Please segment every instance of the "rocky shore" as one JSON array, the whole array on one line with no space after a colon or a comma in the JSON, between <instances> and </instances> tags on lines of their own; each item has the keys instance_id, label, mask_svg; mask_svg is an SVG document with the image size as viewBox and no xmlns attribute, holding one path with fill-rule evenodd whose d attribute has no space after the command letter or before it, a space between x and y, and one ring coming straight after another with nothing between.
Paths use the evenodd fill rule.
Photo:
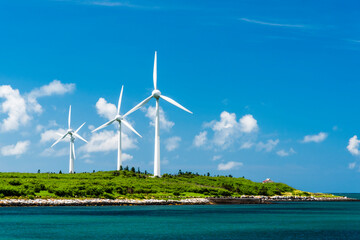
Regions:
<instances>
[{"instance_id":1,"label":"rocky shore","mask_svg":"<svg viewBox=\"0 0 360 240\"><path fill-rule=\"evenodd\" d=\"M291 202L336 201L360 201L360 200L344 197L324 198L288 196L275 196L271 197L261 196L248 196L244 197L231 197L209 198L190 198L175 200L144 199L143 200L129 199L100 199L96 198L92 199L0 199L0 207L32 206L116 206L151 205L197 205L220 204L267 204L277 202Z\"/></svg>"},{"instance_id":2,"label":"rocky shore","mask_svg":"<svg viewBox=\"0 0 360 240\"><path fill-rule=\"evenodd\" d=\"M116 200L108 199L98 199L93 199L6 199L0 200L0 207L30 206L107 206L144 205L201 205L210 204L210 200L203 198L196 198L176 200L168 200L146 199L142 200L128 199L114 199Z\"/></svg>"}]
</instances>

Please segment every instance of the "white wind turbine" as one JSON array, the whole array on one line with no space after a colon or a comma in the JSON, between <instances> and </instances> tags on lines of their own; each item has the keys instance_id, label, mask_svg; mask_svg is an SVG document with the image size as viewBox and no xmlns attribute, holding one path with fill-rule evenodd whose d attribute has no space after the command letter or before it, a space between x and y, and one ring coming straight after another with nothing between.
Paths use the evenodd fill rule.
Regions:
<instances>
[{"instance_id":1,"label":"white wind turbine","mask_svg":"<svg viewBox=\"0 0 360 240\"><path fill-rule=\"evenodd\" d=\"M124 119L125 115L126 115L130 114L128 113L123 116L120 115L120 111L122 98L123 92L123 85L122 87L118 103L117 112L116 116L111 120L97 128L92 131L93 132L94 132L108 126L114 122L117 121L119 125L118 128L118 147L117 166L117 170L119 171L122 165L121 146L121 125L122 123L136 134L141 137L142 137L128 122Z\"/></svg>"},{"instance_id":2,"label":"white wind turbine","mask_svg":"<svg viewBox=\"0 0 360 240\"><path fill-rule=\"evenodd\" d=\"M156 99L156 105L155 126L155 139L154 160L154 176L159 176L160 178L160 146L159 125L159 99L161 98L170 103L192 114L193 113L172 99L161 94L161 93L157 88L157 53L155 50L153 77L154 90L153 90L151 95L147 98L141 102L128 112L124 115L124 117L140 108L150 101L151 97Z\"/></svg>"},{"instance_id":3,"label":"white wind turbine","mask_svg":"<svg viewBox=\"0 0 360 240\"><path fill-rule=\"evenodd\" d=\"M55 145L66 137L69 136L70 138L70 154L69 169L69 173L74 173L74 164L75 154L74 143L75 137L78 138L87 143L87 141L78 134L78 131L84 126L85 122L75 131L72 129L70 124L71 122L71 104L69 108L68 124L68 128L67 132L63 135L64 134L56 133L61 136L51 147L55 146Z\"/></svg>"}]
</instances>

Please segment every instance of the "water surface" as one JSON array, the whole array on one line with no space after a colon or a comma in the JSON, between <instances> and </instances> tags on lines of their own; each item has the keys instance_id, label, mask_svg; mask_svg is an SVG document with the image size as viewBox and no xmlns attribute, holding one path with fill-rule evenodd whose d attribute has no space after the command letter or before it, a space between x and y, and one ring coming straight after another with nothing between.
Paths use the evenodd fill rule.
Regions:
<instances>
[{"instance_id":1,"label":"water surface","mask_svg":"<svg viewBox=\"0 0 360 240\"><path fill-rule=\"evenodd\" d=\"M360 239L360 202L301 202L297 203L266 204L262 205L217 205L195 206L131 206L79 207L6 207L0 208L0 239L149 239L287 239Z\"/></svg>"}]
</instances>

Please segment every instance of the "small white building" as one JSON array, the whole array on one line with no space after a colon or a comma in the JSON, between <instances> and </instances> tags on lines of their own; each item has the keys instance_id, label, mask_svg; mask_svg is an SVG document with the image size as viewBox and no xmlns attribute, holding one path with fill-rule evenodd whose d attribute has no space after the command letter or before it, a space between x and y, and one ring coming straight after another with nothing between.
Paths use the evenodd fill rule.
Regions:
<instances>
[{"instance_id":1,"label":"small white building","mask_svg":"<svg viewBox=\"0 0 360 240\"><path fill-rule=\"evenodd\" d=\"M264 183L274 183L274 181L273 181L269 178L268 178L263 181L261 182Z\"/></svg>"}]
</instances>

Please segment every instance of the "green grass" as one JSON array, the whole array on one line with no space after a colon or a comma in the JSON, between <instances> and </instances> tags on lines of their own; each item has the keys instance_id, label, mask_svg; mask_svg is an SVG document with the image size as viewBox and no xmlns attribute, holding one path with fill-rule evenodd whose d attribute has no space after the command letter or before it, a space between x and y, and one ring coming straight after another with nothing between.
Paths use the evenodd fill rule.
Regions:
<instances>
[{"instance_id":1,"label":"green grass","mask_svg":"<svg viewBox=\"0 0 360 240\"><path fill-rule=\"evenodd\" d=\"M304 196L309 195L309 193L297 190L283 183L267 183L265 184L254 182L244 178L237 178L221 176L217 177L203 176L186 172L175 175L164 174L161 178L155 178L147 174L124 170L122 171L116 171L89 173L63 174L47 173L0 173L0 198L102 198L113 199L118 198L147 199L151 198L162 199L173 199L195 197L212 197L227 196L256 195L264 195L268 196L279 195L291 195Z\"/></svg>"}]
</instances>

